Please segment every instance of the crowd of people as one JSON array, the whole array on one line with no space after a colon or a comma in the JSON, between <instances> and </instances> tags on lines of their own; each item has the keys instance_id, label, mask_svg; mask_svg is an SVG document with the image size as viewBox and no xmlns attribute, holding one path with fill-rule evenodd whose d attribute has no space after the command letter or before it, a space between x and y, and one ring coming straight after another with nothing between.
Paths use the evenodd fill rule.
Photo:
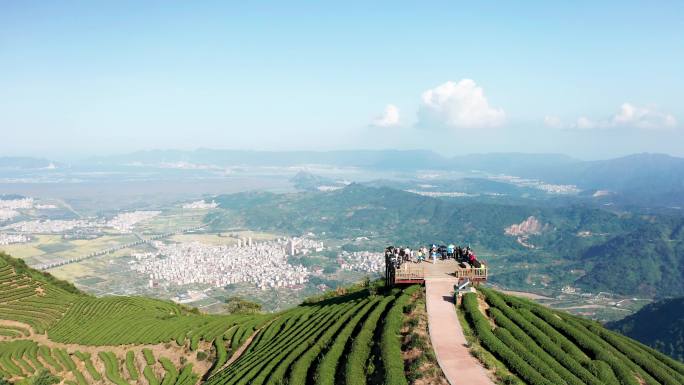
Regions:
<instances>
[{"instance_id":1,"label":"crowd of people","mask_svg":"<svg viewBox=\"0 0 684 385\"><path fill-rule=\"evenodd\" d=\"M430 247L422 246L416 249L402 246L398 247L392 246L387 247L384 255L388 258L398 267L403 263L408 262L419 263L425 261L436 263L438 259L443 260L454 259L465 268L465 263L478 269L481 265L472 249L468 246L461 247L461 246L452 244L446 245L442 245L432 244Z\"/></svg>"}]
</instances>

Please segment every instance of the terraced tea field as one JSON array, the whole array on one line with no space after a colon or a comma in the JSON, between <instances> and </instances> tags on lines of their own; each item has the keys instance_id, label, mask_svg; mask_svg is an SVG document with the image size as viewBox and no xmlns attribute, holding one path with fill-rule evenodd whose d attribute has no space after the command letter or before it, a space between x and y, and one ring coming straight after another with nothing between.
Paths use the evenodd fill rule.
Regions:
<instances>
[{"instance_id":1,"label":"terraced tea field","mask_svg":"<svg viewBox=\"0 0 684 385\"><path fill-rule=\"evenodd\" d=\"M14 268L6 263L4 259L0 258L0 314L3 319L27 323L39 333L42 333L56 323L79 297L52 285L42 283L29 276L21 274L16 274Z\"/></svg>"},{"instance_id":2,"label":"terraced tea field","mask_svg":"<svg viewBox=\"0 0 684 385\"><path fill-rule=\"evenodd\" d=\"M480 289L478 293L468 293L464 295L461 308L475 339L477 355L490 367L498 367L497 376L508 383L524 383L532 385L580 385L584 384L637 385L669 385L684 384L684 364L626 337L608 330L595 322L550 309L521 298L505 295L490 289ZM480 348L486 349L487 353L482 353Z\"/></svg>"},{"instance_id":3,"label":"terraced tea field","mask_svg":"<svg viewBox=\"0 0 684 385\"><path fill-rule=\"evenodd\" d=\"M134 349L128 350L125 355L103 350L96 355L78 350L69 350L65 348L51 348L27 339L19 339L10 341L0 341L0 376L13 380L32 379L42 372L48 372L60 378L64 384L75 385L85 385L94 383L109 382L118 385L126 385L140 383L143 376L145 383L152 385L166 384L171 385L191 385L197 383L199 375L193 371L193 362L180 365L174 362L169 358L161 356L157 359L150 353L151 360L143 359L149 357Z\"/></svg>"},{"instance_id":4,"label":"terraced tea field","mask_svg":"<svg viewBox=\"0 0 684 385\"><path fill-rule=\"evenodd\" d=\"M289 384L371 384L376 383L407 384L400 335L405 322L405 310L422 288L417 286L372 294L361 286L345 294L326 296L278 314L206 315L170 302L140 297L92 297L71 289L62 289L46 276L27 269L5 255L0 257L0 377L28 384L40 381L45 371L55 376L64 384L81 385L96 383L155 385L191 385L203 381L212 384L273 384L285 381Z\"/></svg>"},{"instance_id":5,"label":"terraced tea field","mask_svg":"<svg viewBox=\"0 0 684 385\"><path fill-rule=\"evenodd\" d=\"M27 268L16 260L0 254L0 377L15 380L29 379L44 371L50 372L64 382L81 385L104 381L119 385L135 383L193 385L211 367L212 343L219 340L224 341L224 334L231 336L226 340L234 346L241 346L255 330L271 319L274 315L238 315L232 316L204 315L170 302L138 297L112 297L96 298L83 294L72 288L68 290L59 287L52 278ZM154 358L153 351L158 352L159 358Z\"/></svg>"},{"instance_id":6,"label":"terraced tea field","mask_svg":"<svg viewBox=\"0 0 684 385\"><path fill-rule=\"evenodd\" d=\"M370 385L447 384L438 366L427 333L427 315L421 320L415 317L417 307L425 310L423 288L419 286L390 289L371 284L327 293L281 313L263 314L207 315L171 302L139 297L93 297L82 293L69 284L28 268L19 261L0 253L0 378L21 385L47 385L57 383L68 385L104 384L125 385L272 385ZM447 315L451 308L465 316L463 326L470 340L473 354L492 370L482 373L485 379L489 373L501 383L540 385L676 385L684 383L684 365L634 341L605 329L599 324L547 308L524 299L481 288L478 292L465 294L458 310L445 298Z\"/></svg>"},{"instance_id":7,"label":"terraced tea field","mask_svg":"<svg viewBox=\"0 0 684 385\"><path fill-rule=\"evenodd\" d=\"M305 305L287 312L264 328L255 338L238 360L209 378L208 384L236 385L249 384L333 384L341 382L347 384L365 384L369 383L406 384L401 346L398 336L403 322L404 308L420 286L414 286L402 291L397 290L382 296L368 296L363 292L353 295L327 300L315 305ZM369 360L375 367L374 371L367 370ZM371 358L374 353L379 355Z\"/></svg>"}]
</instances>

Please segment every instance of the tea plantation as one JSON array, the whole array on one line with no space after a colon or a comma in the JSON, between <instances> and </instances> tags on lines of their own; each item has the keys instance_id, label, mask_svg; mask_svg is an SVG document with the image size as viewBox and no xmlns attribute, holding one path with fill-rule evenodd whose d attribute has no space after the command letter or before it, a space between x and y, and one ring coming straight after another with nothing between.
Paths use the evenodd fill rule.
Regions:
<instances>
[{"instance_id":1,"label":"tea plantation","mask_svg":"<svg viewBox=\"0 0 684 385\"><path fill-rule=\"evenodd\" d=\"M19 261L0 253L0 380L22 385L75 385L98 384L131 385L273 385L277 384L300 385L406 385L419 381L424 372L432 371L431 381L441 377L425 329L419 335L414 332L428 321L411 318L425 290L420 285L389 289L371 283L327 293L280 314L208 315L171 302L139 297L92 297L63 282L28 268ZM476 293L465 294L457 311L464 316L464 328L472 343L472 353L482 360L492 377L502 383L538 385L684 385L684 364L593 322L543 307L532 302L481 287ZM408 357L409 345L412 352L427 357L427 361Z\"/></svg>"},{"instance_id":2,"label":"tea plantation","mask_svg":"<svg viewBox=\"0 0 684 385\"><path fill-rule=\"evenodd\" d=\"M337 383L354 384L380 383L393 384L408 384L405 375L400 341L398 337L403 321L404 308L410 301L414 292L421 289L418 285L402 290L396 290L377 296L370 296L363 291L322 301L316 304L304 305L287 312L264 328L256 337L238 360L209 378L208 384L242 385L247 384L333 384ZM374 351L378 353L376 370L368 370L368 364Z\"/></svg>"},{"instance_id":3,"label":"tea plantation","mask_svg":"<svg viewBox=\"0 0 684 385\"><path fill-rule=\"evenodd\" d=\"M584 384L635 385L669 385L684 384L684 364L635 341L606 329L597 323L561 312L554 311L530 301L500 293L490 289L481 288L478 293L468 293L463 296L461 309L477 343L492 355L492 359L484 359L488 366L496 366L491 361L496 360L512 374L499 373L499 377L511 382L518 380L531 385L580 385Z\"/></svg>"},{"instance_id":4,"label":"tea plantation","mask_svg":"<svg viewBox=\"0 0 684 385\"><path fill-rule=\"evenodd\" d=\"M19 384L46 384L59 382L70 385L109 383L117 385L189 385L205 382L209 384L372 384L376 383L408 384L404 368L400 330L404 324L404 310L422 288L418 286L384 291L381 287L355 287L336 293L329 293L293 309L277 314L207 315L170 302L140 297L93 297L77 291L60 288L52 279L32 270L16 268L17 261L0 253L0 378Z\"/></svg>"}]
</instances>

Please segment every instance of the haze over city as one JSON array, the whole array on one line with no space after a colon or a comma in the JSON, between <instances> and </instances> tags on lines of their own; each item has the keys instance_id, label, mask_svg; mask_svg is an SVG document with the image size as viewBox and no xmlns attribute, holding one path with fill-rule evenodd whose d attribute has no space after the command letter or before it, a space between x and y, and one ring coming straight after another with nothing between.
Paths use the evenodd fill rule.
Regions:
<instances>
[{"instance_id":1,"label":"haze over city","mask_svg":"<svg viewBox=\"0 0 684 385\"><path fill-rule=\"evenodd\" d=\"M636 1L579 2L552 4L547 2L501 3L432 2L430 6L413 2L347 2L335 4L310 3L148 2L127 1L107 4L78 1L62 3L0 2L0 125L3 155L41 156L65 160L150 149L214 148L268 150L432 149L445 155L498 152L563 153L583 159L603 159L647 151L683 156L684 43L683 4L674 0L648 4Z\"/></svg>"}]
</instances>

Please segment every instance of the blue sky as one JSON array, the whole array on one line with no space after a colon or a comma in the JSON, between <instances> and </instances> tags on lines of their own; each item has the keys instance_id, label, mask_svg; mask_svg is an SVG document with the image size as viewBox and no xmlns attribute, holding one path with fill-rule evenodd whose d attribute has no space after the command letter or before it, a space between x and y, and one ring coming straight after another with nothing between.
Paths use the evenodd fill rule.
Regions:
<instances>
[{"instance_id":1,"label":"blue sky","mask_svg":"<svg viewBox=\"0 0 684 385\"><path fill-rule=\"evenodd\" d=\"M500 2L290 2L247 4L243 2L80 2L0 1L0 149L3 154L64 157L157 148L328 149L373 148L430 148L445 154L506 151L560 152L588 159L612 157L635 152L664 152L684 157L684 3L678 2Z\"/></svg>"}]
</instances>

